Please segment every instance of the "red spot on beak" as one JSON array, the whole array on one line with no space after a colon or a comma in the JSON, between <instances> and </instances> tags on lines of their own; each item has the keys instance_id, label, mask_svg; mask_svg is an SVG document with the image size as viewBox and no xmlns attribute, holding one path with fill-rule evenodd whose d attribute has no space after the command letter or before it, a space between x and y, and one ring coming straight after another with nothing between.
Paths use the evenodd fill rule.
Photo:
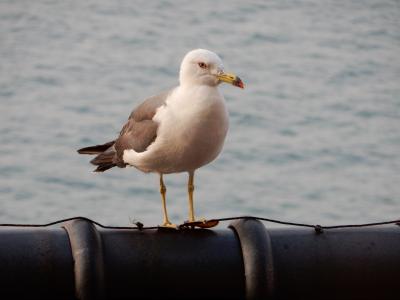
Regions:
<instances>
[{"instance_id":1,"label":"red spot on beak","mask_svg":"<svg viewBox=\"0 0 400 300\"><path fill-rule=\"evenodd\" d=\"M238 77L236 77L235 82L234 80L233 85L241 88L244 89L244 84L240 78Z\"/></svg>"}]
</instances>

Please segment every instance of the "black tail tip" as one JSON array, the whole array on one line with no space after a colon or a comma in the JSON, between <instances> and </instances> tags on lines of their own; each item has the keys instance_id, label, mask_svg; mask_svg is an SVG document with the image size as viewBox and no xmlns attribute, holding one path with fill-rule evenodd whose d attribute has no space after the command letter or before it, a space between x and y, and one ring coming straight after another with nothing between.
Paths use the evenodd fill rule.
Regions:
<instances>
[{"instance_id":1,"label":"black tail tip","mask_svg":"<svg viewBox=\"0 0 400 300\"><path fill-rule=\"evenodd\" d=\"M116 166L116 164L112 163L104 163L106 164L102 164L97 167L93 172L98 173L104 172L105 171Z\"/></svg>"}]
</instances>

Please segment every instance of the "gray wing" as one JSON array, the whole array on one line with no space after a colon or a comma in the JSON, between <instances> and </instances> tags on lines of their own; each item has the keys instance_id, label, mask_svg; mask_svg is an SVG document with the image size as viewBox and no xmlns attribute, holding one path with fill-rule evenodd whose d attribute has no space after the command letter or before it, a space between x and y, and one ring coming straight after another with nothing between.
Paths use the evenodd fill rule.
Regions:
<instances>
[{"instance_id":1,"label":"gray wing","mask_svg":"<svg viewBox=\"0 0 400 300\"><path fill-rule=\"evenodd\" d=\"M127 122L123 127L118 138L115 142L114 147L117 157L117 165L124 164L122 157L123 157L124 150L131 149L135 150L137 152L144 152L150 144L153 143L157 135L158 124L152 120L158 108L166 103L166 100L171 91L171 90L149 98L141 104L131 113Z\"/></svg>"}]
</instances>

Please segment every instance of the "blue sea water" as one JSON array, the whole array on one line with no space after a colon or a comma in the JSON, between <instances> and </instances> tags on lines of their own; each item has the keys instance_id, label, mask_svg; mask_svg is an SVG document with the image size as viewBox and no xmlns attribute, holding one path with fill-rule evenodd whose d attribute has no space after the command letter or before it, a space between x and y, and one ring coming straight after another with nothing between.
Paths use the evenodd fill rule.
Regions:
<instances>
[{"instance_id":1,"label":"blue sea water","mask_svg":"<svg viewBox=\"0 0 400 300\"><path fill-rule=\"evenodd\" d=\"M295 221L329 224L365 222L400 218L400 5L398 1L288 1L46 1L0 0L0 223L11 222L40 223L77 215L86 216L107 224L126 225L134 218L152 226L161 222L161 209L157 175L144 174L132 168L112 170L103 174L94 174L86 156L78 156L76 148L109 141L116 136L133 107L147 97L176 85L180 61L187 51L200 47L215 51L224 59L226 69L237 73L247 85L243 91L227 85L222 87L230 113L230 129L223 151L217 160L196 172L195 212L202 217L224 217L238 215L253 215ZM168 206L171 219L178 223L187 219L186 174L167 175Z\"/></svg>"}]
</instances>

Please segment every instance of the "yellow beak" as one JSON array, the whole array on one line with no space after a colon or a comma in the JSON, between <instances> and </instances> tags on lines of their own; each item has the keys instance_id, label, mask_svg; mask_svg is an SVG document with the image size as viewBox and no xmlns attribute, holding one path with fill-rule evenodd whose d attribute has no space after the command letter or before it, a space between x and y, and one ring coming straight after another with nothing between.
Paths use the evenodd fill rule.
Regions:
<instances>
[{"instance_id":1,"label":"yellow beak","mask_svg":"<svg viewBox=\"0 0 400 300\"><path fill-rule=\"evenodd\" d=\"M220 73L222 74L218 74L217 77L220 81L232 84L233 85L239 87L243 89L244 87L244 85L242 81L239 77L234 74L228 73Z\"/></svg>"}]
</instances>

